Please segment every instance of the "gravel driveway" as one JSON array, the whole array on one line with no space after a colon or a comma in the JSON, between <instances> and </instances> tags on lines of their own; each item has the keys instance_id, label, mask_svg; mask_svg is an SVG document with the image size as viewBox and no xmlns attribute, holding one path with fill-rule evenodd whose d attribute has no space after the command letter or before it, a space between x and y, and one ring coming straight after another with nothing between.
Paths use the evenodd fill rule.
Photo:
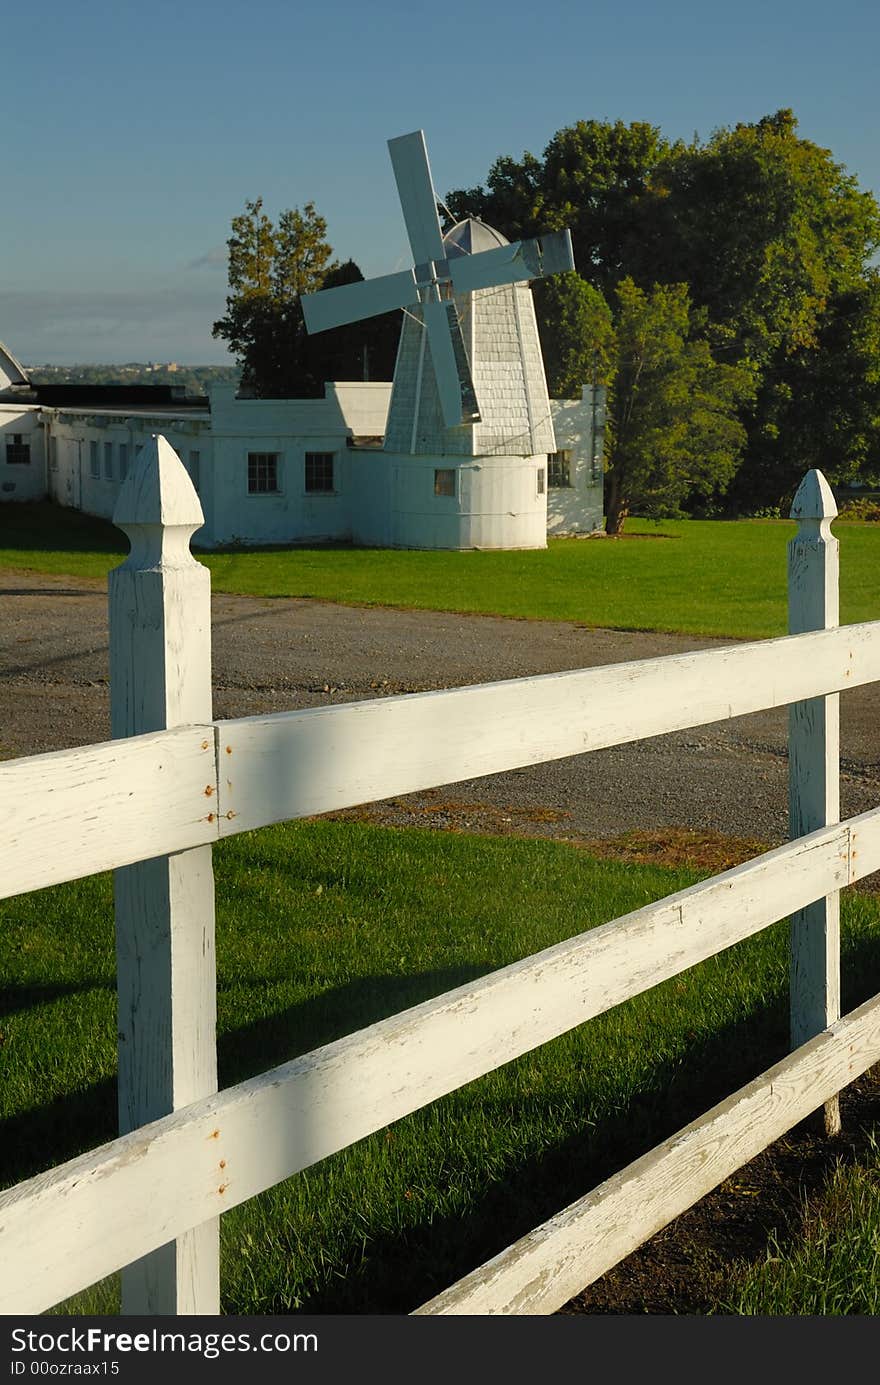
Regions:
<instances>
[{"instance_id":1,"label":"gravel driveway","mask_svg":"<svg viewBox=\"0 0 880 1385\"><path fill-rule=\"evenodd\" d=\"M268 599L220 595L213 598L214 715L234 717L645 658L724 643L695 637L594 629L575 624L376 609L357 609L303 599ZM782 709L459 784L375 806L369 815L379 821L524 831L559 837L609 837L635 829L696 828L775 843L785 840L787 807L786 711ZM25 755L109 738L106 584L7 571L0 578L0 755ZM874 685L842 695L842 814L848 816L880 804L880 688Z\"/></svg>"}]
</instances>

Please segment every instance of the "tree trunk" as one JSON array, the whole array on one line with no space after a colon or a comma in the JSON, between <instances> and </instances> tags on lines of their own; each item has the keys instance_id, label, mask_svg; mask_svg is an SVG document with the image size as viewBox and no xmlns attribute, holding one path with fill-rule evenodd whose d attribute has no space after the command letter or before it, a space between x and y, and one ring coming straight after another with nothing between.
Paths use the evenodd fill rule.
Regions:
<instances>
[{"instance_id":1,"label":"tree trunk","mask_svg":"<svg viewBox=\"0 0 880 1385\"><path fill-rule=\"evenodd\" d=\"M628 500L622 495L620 481L612 471L609 475L607 490L605 525L605 532L609 535L618 535L622 532L628 513Z\"/></svg>"}]
</instances>

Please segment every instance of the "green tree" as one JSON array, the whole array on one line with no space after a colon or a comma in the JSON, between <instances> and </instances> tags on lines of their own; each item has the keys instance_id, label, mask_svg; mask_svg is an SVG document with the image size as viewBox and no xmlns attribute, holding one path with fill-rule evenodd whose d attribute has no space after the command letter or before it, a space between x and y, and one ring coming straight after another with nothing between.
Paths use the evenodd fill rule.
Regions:
<instances>
[{"instance_id":1,"label":"green tree","mask_svg":"<svg viewBox=\"0 0 880 1385\"><path fill-rule=\"evenodd\" d=\"M715 362L705 339L691 336L691 314L687 285L656 285L647 293L627 277L618 285L615 347L606 439L606 532L617 535L630 512L657 517L680 515L687 499L725 489L734 473L747 436L735 413L750 391L750 375L743 369Z\"/></svg>"},{"instance_id":2,"label":"green tree","mask_svg":"<svg viewBox=\"0 0 880 1385\"><path fill-rule=\"evenodd\" d=\"M304 326L298 297L304 275L297 275L298 264L308 251L296 241L312 240L312 255L324 266L332 253L324 238L327 226L308 203L303 216L300 212L283 213L278 231L264 211L261 197L246 203L245 212L232 220L232 233L227 242L229 287L225 316L213 324L213 336L224 339L242 367L242 388L258 397L297 395L303 388Z\"/></svg>"},{"instance_id":3,"label":"green tree","mask_svg":"<svg viewBox=\"0 0 880 1385\"><path fill-rule=\"evenodd\" d=\"M228 245L229 285L225 316L213 324L213 336L224 339L242 367L242 388L255 397L321 397L325 380L363 378L369 368L373 378L390 378L399 330L399 313L310 336L306 331L301 305L301 295L363 278L352 260L341 266L333 259L325 222L312 203L282 212L274 225L263 209L262 198L247 203L243 214L234 218Z\"/></svg>"},{"instance_id":4,"label":"green tree","mask_svg":"<svg viewBox=\"0 0 880 1385\"><path fill-rule=\"evenodd\" d=\"M716 132L706 145L676 150L658 173L660 235L669 274L688 270L694 302L707 310L711 338L729 360L738 360L752 368L758 388L742 419L749 435L743 465L727 496L733 512L787 503L805 470L819 465L833 482L876 475L880 392L873 344L877 341L876 273L869 262L880 244L880 207L826 150L798 136L793 112L784 109L755 123Z\"/></svg>"},{"instance_id":5,"label":"green tree","mask_svg":"<svg viewBox=\"0 0 880 1385\"><path fill-rule=\"evenodd\" d=\"M325 219L318 214L313 203L307 202L302 213L296 208L281 212L274 233L274 253L270 279L272 292L279 302L296 303L302 294L314 292L323 286L329 272L339 267L332 259L332 248L326 240L327 226Z\"/></svg>"},{"instance_id":6,"label":"green tree","mask_svg":"<svg viewBox=\"0 0 880 1385\"><path fill-rule=\"evenodd\" d=\"M579 397L585 383L607 383L612 367L615 340L611 311L603 295L574 272L552 276L535 284L533 290L549 393L554 398Z\"/></svg>"},{"instance_id":7,"label":"green tree","mask_svg":"<svg viewBox=\"0 0 880 1385\"><path fill-rule=\"evenodd\" d=\"M745 460L728 492L728 508L733 512L748 512L756 508L777 506L785 513L806 469L819 467L833 484L880 485L880 277L875 273L854 290L833 296L818 325L815 347L801 347L770 362L762 373L757 405L747 419L751 434Z\"/></svg>"},{"instance_id":8,"label":"green tree","mask_svg":"<svg viewBox=\"0 0 880 1385\"><path fill-rule=\"evenodd\" d=\"M256 297L270 293L275 252L275 238L272 223L263 210L262 197L246 204L245 212L232 220L232 236L227 242L229 254L229 283L231 289L242 297Z\"/></svg>"},{"instance_id":9,"label":"green tree","mask_svg":"<svg viewBox=\"0 0 880 1385\"><path fill-rule=\"evenodd\" d=\"M590 119L558 131L547 145L542 161L527 152L519 162L509 157L499 158L491 167L485 186L448 193L447 203L456 217L478 216L513 240L567 227L571 230L576 271L609 298L621 278L628 275L646 283L664 277L651 269L645 232L653 205L652 176L671 148L655 127L645 123L603 122Z\"/></svg>"},{"instance_id":10,"label":"green tree","mask_svg":"<svg viewBox=\"0 0 880 1385\"><path fill-rule=\"evenodd\" d=\"M880 213L873 195L859 191L856 180L822 148L798 136L796 120L789 109L755 122L716 131L705 145L676 146L657 169L653 183L664 279L686 279L695 305L706 308L712 323L729 332L739 355L761 366L777 351L785 353L816 346L821 319L833 296L862 282L871 257L880 244Z\"/></svg>"},{"instance_id":11,"label":"green tree","mask_svg":"<svg viewBox=\"0 0 880 1385\"><path fill-rule=\"evenodd\" d=\"M447 199L456 215L478 214L511 238L571 226L577 272L612 303L617 283L627 278L647 293L653 284L687 284L695 311L691 333L704 335L715 358L749 372L753 386L743 397L739 415L747 437L741 472L728 492L731 508L747 509L780 502L790 492L792 477L817 464L834 479L871 476L879 446L880 385L870 344L876 337L876 297L871 260L880 245L880 207L826 150L799 136L793 112L784 109L753 123L718 130L705 142L669 144L655 127L641 123L582 121L556 133L540 158L498 158L483 187L451 193ZM537 303L543 342L568 332L568 301L547 295Z\"/></svg>"}]
</instances>

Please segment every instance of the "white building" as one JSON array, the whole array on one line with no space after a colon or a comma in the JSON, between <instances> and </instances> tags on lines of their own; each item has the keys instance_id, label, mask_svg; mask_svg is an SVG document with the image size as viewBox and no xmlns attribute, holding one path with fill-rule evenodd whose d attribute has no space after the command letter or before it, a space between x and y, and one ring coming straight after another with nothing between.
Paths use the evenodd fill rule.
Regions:
<instances>
[{"instance_id":1,"label":"white building","mask_svg":"<svg viewBox=\"0 0 880 1385\"><path fill-rule=\"evenodd\" d=\"M547 536L590 531L602 526L602 397L586 387L580 400L550 401L546 451L480 453L408 452L385 446L392 390L391 383L335 383L326 385L324 399L240 400L231 386L212 387L208 402L175 399L170 388L67 389L32 387L12 354L0 346L0 498L6 501L49 500L110 519L121 483L149 436L163 433L187 467L200 496L206 523L194 538L197 546L292 544L328 540L370 545L451 549L543 546Z\"/></svg>"}]
</instances>

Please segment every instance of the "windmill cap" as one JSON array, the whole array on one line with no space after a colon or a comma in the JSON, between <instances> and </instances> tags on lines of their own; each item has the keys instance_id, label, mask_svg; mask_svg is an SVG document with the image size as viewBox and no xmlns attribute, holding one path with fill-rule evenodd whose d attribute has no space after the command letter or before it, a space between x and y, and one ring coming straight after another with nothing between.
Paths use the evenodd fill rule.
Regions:
<instances>
[{"instance_id":1,"label":"windmill cap","mask_svg":"<svg viewBox=\"0 0 880 1385\"><path fill-rule=\"evenodd\" d=\"M443 243L447 258L455 258L461 255L468 255L504 246L510 243L505 236L487 224L472 218L466 218L453 226L443 237Z\"/></svg>"}]
</instances>

